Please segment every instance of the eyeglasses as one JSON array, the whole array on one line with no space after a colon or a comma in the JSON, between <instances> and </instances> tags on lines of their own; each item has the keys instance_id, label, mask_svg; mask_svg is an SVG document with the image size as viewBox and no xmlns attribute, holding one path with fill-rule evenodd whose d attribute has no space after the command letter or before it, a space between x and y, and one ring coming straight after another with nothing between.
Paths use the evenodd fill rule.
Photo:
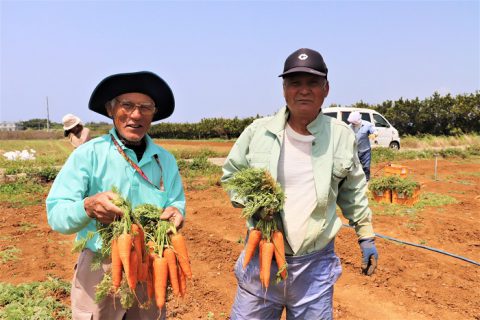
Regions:
<instances>
[{"instance_id":1,"label":"eyeglasses","mask_svg":"<svg viewBox=\"0 0 480 320\"><path fill-rule=\"evenodd\" d=\"M154 103L145 102L143 103L134 103L130 101L126 100L119 100L115 98L115 100L123 111L129 114L133 113L133 112L137 107L139 111L142 115L144 115L149 116L154 114L156 112L156 108Z\"/></svg>"}]
</instances>

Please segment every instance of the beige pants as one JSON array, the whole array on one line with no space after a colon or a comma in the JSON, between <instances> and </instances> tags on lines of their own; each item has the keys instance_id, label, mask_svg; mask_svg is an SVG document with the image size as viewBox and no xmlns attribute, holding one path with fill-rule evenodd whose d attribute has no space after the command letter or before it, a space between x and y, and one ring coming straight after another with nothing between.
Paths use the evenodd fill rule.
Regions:
<instances>
[{"instance_id":1,"label":"beige pants","mask_svg":"<svg viewBox=\"0 0 480 320\"><path fill-rule=\"evenodd\" d=\"M72 320L119 320L123 319L132 320L148 320L165 319L166 309L162 309L161 314L153 301L149 309L140 309L136 301L131 309L126 310L121 307L119 298L114 299L110 295L103 301L99 303L95 303L95 286L100 283L106 270L110 269L110 263L103 263L101 269L96 271L91 271L91 263L94 253L86 248L80 255L78 259L72 285L71 292ZM146 301L146 291L143 283L137 286L136 294L140 302Z\"/></svg>"}]
</instances>

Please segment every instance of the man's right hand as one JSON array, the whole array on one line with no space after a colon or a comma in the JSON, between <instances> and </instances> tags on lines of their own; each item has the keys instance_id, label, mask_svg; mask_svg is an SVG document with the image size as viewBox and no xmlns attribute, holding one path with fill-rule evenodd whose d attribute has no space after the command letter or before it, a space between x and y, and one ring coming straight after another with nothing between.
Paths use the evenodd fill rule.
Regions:
<instances>
[{"instance_id":1,"label":"man's right hand","mask_svg":"<svg viewBox=\"0 0 480 320\"><path fill-rule=\"evenodd\" d=\"M273 214L270 214L265 211L262 206L255 214L255 216L256 216L258 220L271 221L273 220Z\"/></svg>"},{"instance_id":2,"label":"man's right hand","mask_svg":"<svg viewBox=\"0 0 480 320\"><path fill-rule=\"evenodd\" d=\"M120 208L114 205L111 200L115 199L118 195L111 191L107 191L88 197L84 199L84 207L87 214L90 218L95 219L104 224L109 224L114 221L122 217L123 213Z\"/></svg>"}]
</instances>

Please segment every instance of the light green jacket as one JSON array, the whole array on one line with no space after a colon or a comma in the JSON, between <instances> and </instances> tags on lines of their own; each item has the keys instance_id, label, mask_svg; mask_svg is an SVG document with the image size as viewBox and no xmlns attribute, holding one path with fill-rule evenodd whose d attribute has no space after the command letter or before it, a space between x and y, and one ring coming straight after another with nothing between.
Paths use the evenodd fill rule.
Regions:
<instances>
[{"instance_id":1,"label":"light green jacket","mask_svg":"<svg viewBox=\"0 0 480 320\"><path fill-rule=\"evenodd\" d=\"M143 156L139 164L133 150L126 148L118 138L114 129L109 132L113 134L126 154L136 163L153 183L160 187L160 178L163 177L164 191L155 188L146 181L120 154L113 143L109 135L99 137L79 146L70 156L64 165L53 183L46 201L48 222L53 230L66 234L77 233L77 240L85 237L89 231L96 232L96 221L88 216L84 208L84 198L106 191L111 191L113 186L117 187L122 196L131 202L133 208L144 203L149 203L164 208L171 206L177 207L184 216L185 209L185 197L181 180L175 158L167 151L154 143L150 137L146 135L146 148ZM101 248L101 240L97 233L94 238L87 242L87 248L95 252ZM161 169L153 156L157 155L161 164Z\"/></svg>"},{"instance_id":2,"label":"light green jacket","mask_svg":"<svg viewBox=\"0 0 480 320\"><path fill-rule=\"evenodd\" d=\"M296 255L302 255L320 250L326 246L335 236L343 224L336 213L336 204L340 207L344 216L349 220L349 224L354 227L359 239L374 237L371 219L371 211L368 206L366 179L358 158L354 133L347 125L340 121L324 115L320 113L318 117L308 125L307 129L315 138L312 147L312 158L314 178L318 205L311 215L306 235L302 245ZM284 107L276 115L256 120L244 130L232 148L223 167L223 173L222 182L227 181L235 172L248 167L267 168L275 180L277 179L278 163L282 146L284 130L288 116L288 110ZM230 197L234 206L242 205L243 201L230 192ZM278 218L276 223L284 233L282 219ZM294 254L286 242L286 254ZM247 227L253 227L255 222L251 220L247 222ZM284 212L279 216L284 217Z\"/></svg>"}]
</instances>

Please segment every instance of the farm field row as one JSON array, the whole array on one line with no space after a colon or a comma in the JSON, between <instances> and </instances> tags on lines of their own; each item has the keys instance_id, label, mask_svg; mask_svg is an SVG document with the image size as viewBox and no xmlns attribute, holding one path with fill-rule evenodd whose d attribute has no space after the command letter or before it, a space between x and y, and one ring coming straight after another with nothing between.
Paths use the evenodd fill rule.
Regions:
<instances>
[{"instance_id":1,"label":"farm field row","mask_svg":"<svg viewBox=\"0 0 480 320\"><path fill-rule=\"evenodd\" d=\"M335 246L342 263L343 273L335 287L334 309L336 319L356 320L387 319L479 319L480 311L480 267L470 263L434 252L377 238L376 242L380 255L378 271L370 278L360 274L360 252L353 230L343 227L336 239ZM434 177L434 160L409 160L394 162L407 166L411 175L422 184L422 202L411 208L371 202L374 218L374 228L377 233L418 244L436 248L480 262L480 227L477 222L480 218L480 160L477 156L466 159L454 158L438 159L436 180ZM194 188L186 184L187 206L187 219L183 232L187 237L194 275L188 294L184 301L172 300L168 302L169 319L227 319L236 289L236 282L233 272L235 261L242 248L246 230L239 209L232 208L226 194L219 186L212 184L203 188L197 187L206 179L198 177ZM77 255L70 253L74 237L59 234L50 230L46 220L45 206L41 204L31 205L21 208L14 208L8 201L0 202L0 254L15 247L14 259L0 260L0 282L18 284L44 280L51 275L70 282ZM372 166L372 174L381 175L385 162ZM453 199L450 204L441 204L444 198ZM42 194L44 200L49 185Z\"/></svg>"}]
</instances>

